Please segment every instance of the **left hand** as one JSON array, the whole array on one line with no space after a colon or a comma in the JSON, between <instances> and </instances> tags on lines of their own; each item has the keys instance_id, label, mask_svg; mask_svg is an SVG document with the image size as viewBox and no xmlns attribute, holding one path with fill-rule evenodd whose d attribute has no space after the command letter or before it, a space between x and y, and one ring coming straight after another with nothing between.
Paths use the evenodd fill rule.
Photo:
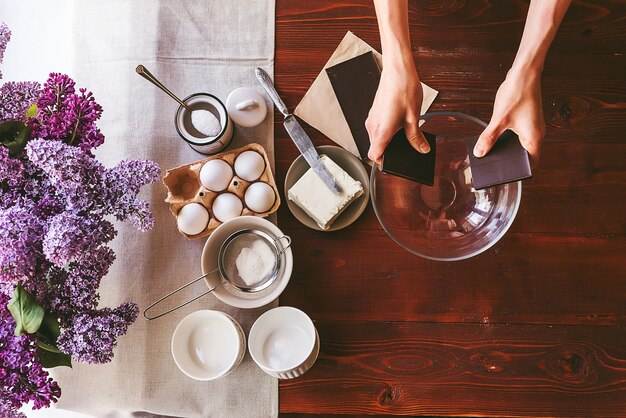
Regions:
<instances>
[{"instance_id":1,"label":"left hand","mask_svg":"<svg viewBox=\"0 0 626 418\"><path fill-rule=\"evenodd\" d=\"M510 129L517 134L523 147L528 151L532 165L536 166L539 161L541 142L545 135L546 130L542 105L540 72L527 69L520 69L513 67L509 72L505 80L499 88L495 99L493 115L488 125L480 136L474 148L474 156L479 157L486 155L493 146L498 138L505 130Z\"/></svg>"}]
</instances>

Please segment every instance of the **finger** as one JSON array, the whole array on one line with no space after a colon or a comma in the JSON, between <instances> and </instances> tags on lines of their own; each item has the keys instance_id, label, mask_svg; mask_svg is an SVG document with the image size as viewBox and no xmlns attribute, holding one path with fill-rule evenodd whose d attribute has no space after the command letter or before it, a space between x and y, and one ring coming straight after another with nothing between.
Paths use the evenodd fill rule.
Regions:
<instances>
[{"instance_id":1,"label":"finger","mask_svg":"<svg viewBox=\"0 0 626 418\"><path fill-rule=\"evenodd\" d=\"M408 140L411 145L419 152L423 154L429 153L431 148L428 142L420 130L419 131L418 122L414 122L405 124L405 132Z\"/></svg>"},{"instance_id":2,"label":"finger","mask_svg":"<svg viewBox=\"0 0 626 418\"><path fill-rule=\"evenodd\" d=\"M373 123L368 119L366 122L366 127L370 140L370 147L368 153L368 158L380 165L382 161L383 153L395 132L393 132L388 129L383 129L380 124Z\"/></svg>"},{"instance_id":3,"label":"finger","mask_svg":"<svg viewBox=\"0 0 626 418\"><path fill-rule=\"evenodd\" d=\"M485 156L491 149L499 137L506 129L503 125L498 122L495 123L492 121L481 134L478 140L475 145L473 152L475 157L479 158Z\"/></svg>"},{"instance_id":4,"label":"finger","mask_svg":"<svg viewBox=\"0 0 626 418\"><path fill-rule=\"evenodd\" d=\"M382 165L382 157L385 149L388 143L383 143L379 141L375 141L370 143L370 147L368 153L368 158L372 161L376 162L378 165Z\"/></svg>"},{"instance_id":5,"label":"finger","mask_svg":"<svg viewBox=\"0 0 626 418\"><path fill-rule=\"evenodd\" d=\"M530 135L522 135L518 134L520 141L521 145L525 148L529 155L531 165L534 169L538 165L540 157L541 144L543 137L542 133L538 132Z\"/></svg>"}]
</instances>

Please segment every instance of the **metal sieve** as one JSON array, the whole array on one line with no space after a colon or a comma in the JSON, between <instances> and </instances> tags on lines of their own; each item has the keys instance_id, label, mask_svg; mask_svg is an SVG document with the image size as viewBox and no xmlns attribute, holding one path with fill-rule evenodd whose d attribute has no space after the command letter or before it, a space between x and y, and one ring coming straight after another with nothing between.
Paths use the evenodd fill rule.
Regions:
<instances>
[{"instance_id":1,"label":"metal sieve","mask_svg":"<svg viewBox=\"0 0 626 418\"><path fill-rule=\"evenodd\" d=\"M213 291L216 287L221 285L233 292L249 297L254 297L264 290L269 288L277 279L280 271L282 255L291 246L291 239L287 234L277 238L263 231L254 229L244 229L231 234L221 245L218 254L218 268L206 273L162 297L147 307L143 313L144 318L150 320L155 319L170 313L188 304ZM153 316L148 315L149 310L191 285L215 273L219 273L220 283L199 295L173 308ZM281 245L281 240L286 240L286 245ZM265 262L273 263L273 265L262 264ZM262 255L267 255L266 259L262 260Z\"/></svg>"}]
</instances>

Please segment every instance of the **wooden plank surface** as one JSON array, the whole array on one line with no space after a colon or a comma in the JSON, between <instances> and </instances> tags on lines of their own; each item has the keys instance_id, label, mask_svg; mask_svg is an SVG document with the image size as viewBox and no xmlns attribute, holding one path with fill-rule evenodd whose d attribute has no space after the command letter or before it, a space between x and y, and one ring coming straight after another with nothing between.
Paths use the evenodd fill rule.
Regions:
<instances>
[{"instance_id":1,"label":"wooden plank surface","mask_svg":"<svg viewBox=\"0 0 626 418\"><path fill-rule=\"evenodd\" d=\"M316 320L322 342L320 358L312 370L300 378L280 383L280 410L292 417L305 414L406 415L626 416L626 408L626 255L626 2L603 0L574 2L550 51L543 78L543 98L548 132L543 146L541 163L531 180L524 182L521 208L509 233L494 248L472 259L453 263L430 262L404 251L385 234L370 206L356 223L346 230L330 234L309 230L292 217L285 204L279 211L279 227L293 238L295 265L290 284L279 303L299 307ZM528 1L433 1L410 1L410 21L414 55L422 80L441 92L431 109L461 111L488 120L497 88L505 76L517 49L528 5ZM348 29L375 47L380 47L372 1L277 0L275 84L288 106L293 110ZM283 182L288 167L299 154L276 117L276 163L278 184ZM317 145L333 143L314 129L304 127Z\"/></svg>"},{"instance_id":2,"label":"wooden plank surface","mask_svg":"<svg viewBox=\"0 0 626 418\"><path fill-rule=\"evenodd\" d=\"M430 324L410 322L350 322L318 321L316 325L320 332L322 352L314 368L300 379L281 383L281 411L298 412L304 409L317 413L369 413L419 415L511 415L588 417L593 416L623 416L626 409L626 332L608 327L524 326L461 324Z\"/></svg>"}]
</instances>

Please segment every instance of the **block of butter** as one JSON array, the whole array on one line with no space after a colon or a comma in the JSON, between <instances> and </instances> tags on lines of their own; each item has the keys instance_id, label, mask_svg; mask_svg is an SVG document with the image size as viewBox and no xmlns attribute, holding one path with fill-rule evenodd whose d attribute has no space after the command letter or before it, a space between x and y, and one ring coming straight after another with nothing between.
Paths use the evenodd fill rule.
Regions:
<instances>
[{"instance_id":1,"label":"block of butter","mask_svg":"<svg viewBox=\"0 0 626 418\"><path fill-rule=\"evenodd\" d=\"M288 190L288 198L295 203L301 208L323 229L328 229L336 218L355 200L363 194L363 187L360 182L354 179L326 155L321 155L320 159L335 179L342 190L342 194L336 194L330 191L322 181L311 168Z\"/></svg>"}]
</instances>

